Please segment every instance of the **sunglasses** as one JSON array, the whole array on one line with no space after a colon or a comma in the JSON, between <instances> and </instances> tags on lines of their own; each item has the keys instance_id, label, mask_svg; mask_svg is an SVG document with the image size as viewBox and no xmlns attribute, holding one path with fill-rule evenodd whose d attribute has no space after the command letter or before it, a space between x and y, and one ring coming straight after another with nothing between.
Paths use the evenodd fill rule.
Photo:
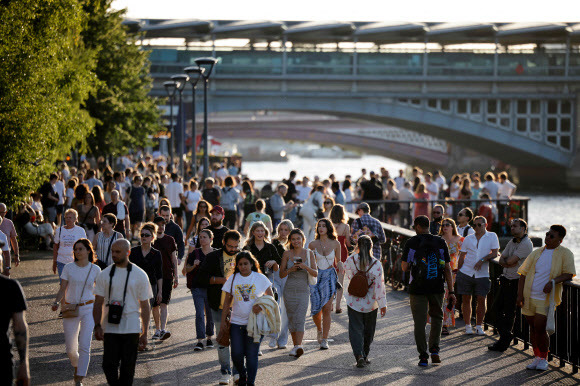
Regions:
<instances>
[{"instance_id":1,"label":"sunglasses","mask_svg":"<svg viewBox=\"0 0 580 386\"><path fill-rule=\"evenodd\" d=\"M326 201L328 202L324 202L324 204L332 204L332 202Z\"/></svg>"},{"instance_id":2,"label":"sunglasses","mask_svg":"<svg viewBox=\"0 0 580 386\"><path fill-rule=\"evenodd\" d=\"M451 227L452 225L453 224L445 223L441 225L443 226L441 227L447 227L447 226Z\"/></svg>"},{"instance_id":3,"label":"sunglasses","mask_svg":"<svg viewBox=\"0 0 580 386\"><path fill-rule=\"evenodd\" d=\"M546 232L546 237L551 238L555 238L557 237L549 232Z\"/></svg>"},{"instance_id":4,"label":"sunglasses","mask_svg":"<svg viewBox=\"0 0 580 386\"><path fill-rule=\"evenodd\" d=\"M474 226L480 227L484 227L486 225L482 223L475 223Z\"/></svg>"},{"instance_id":5,"label":"sunglasses","mask_svg":"<svg viewBox=\"0 0 580 386\"><path fill-rule=\"evenodd\" d=\"M151 234L147 234L143 233L140 235L141 237L142 238L152 237L152 236Z\"/></svg>"},{"instance_id":6,"label":"sunglasses","mask_svg":"<svg viewBox=\"0 0 580 386\"><path fill-rule=\"evenodd\" d=\"M458 216L467 216L463 213L459 213Z\"/></svg>"},{"instance_id":7,"label":"sunglasses","mask_svg":"<svg viewBox=\"0 0 580 386\"><path fill-rule=\"evenodd\" d=\"M440 214L442 213L438 211L434 211L431 213L436 214Z\"/></svg>"}]
</instances>

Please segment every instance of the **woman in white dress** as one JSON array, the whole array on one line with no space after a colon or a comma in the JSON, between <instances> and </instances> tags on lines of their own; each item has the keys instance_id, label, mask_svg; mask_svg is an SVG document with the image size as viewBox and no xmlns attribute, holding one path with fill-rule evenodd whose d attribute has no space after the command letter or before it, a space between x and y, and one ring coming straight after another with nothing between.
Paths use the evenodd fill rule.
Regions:
<instances>
[{"instance_id":1,"label":"woman in white dress","mask_svg":"<svg viewBox=\"0 0 580 386\"><path fill-rule=\"evenodd\" d=\"M313 188L309 197L303 205L300 211L300 215L303 220L303 229L306 239L307 244L314 239L314 231L316 223L317 213L322 208L324 200L323 192L325 188L322 184L318 184Z\"/></svg>"}]
</instances>

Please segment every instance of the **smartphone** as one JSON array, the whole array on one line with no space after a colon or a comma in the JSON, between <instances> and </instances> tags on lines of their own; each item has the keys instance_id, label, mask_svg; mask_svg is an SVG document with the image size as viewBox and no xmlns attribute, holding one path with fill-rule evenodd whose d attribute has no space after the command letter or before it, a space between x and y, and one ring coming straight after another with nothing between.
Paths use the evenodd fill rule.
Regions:
<instances>
[{"instance_id":1,"label":"smartphone","mask_svg":"<svg viewBox=\"0 0 580 386\"><path fill-rule=\"evenodd\" d=\"M294 262L295 265L299 264L303 262L301 258L297 258L299 259L295 259ZM303 268L299 268L299 267L296 269L300 270Z\"/></svg>"}]
</instances>

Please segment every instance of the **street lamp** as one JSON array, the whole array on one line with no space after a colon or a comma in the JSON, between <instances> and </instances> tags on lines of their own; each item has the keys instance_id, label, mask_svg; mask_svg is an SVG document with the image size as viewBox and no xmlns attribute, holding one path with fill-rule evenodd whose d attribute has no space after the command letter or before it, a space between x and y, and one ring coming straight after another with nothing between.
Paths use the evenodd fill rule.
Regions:
<instances>
[{"instance_id":1,"label":"street lamp","mask_svg":"<svg viewBox=\"0 0 580 386\"><path fill-rule=\"evenodd\" d=\"M173 170L174 148L174 136L173 113L173 106L175 94L179 84L175 81L167 81L163 83L166 90L167 94L169 98L170 106L170 150L169 148L170 154L170 160L171 160L170 164Z\"/></svg>"},{"instance_id":2,"label":"street lamp","mask_svg":"<svg viewBox=\"0 0 580 386\"><path fill-rule=\"evenodd\" d=\"M197 148L196 119L196 86L203 73L205 69L198 66L189 66L184 69L184 71L189 77L189 81L192 86L192 144L191 148L192 158L192 169L194 176L197 176L197 161L196 152Z\"/></svg>"},{"instance_id":3,"label":"street lamp","mask_svg":"<svg viewBox=\"0 0 580 386\"><path fill-rule=\"evenodd\" d=\"M204 80L204 130L203 134L204 150L204 160L203 164L204 170L203 169L204 179L206 179L209 175L209 153L208 130L208 126L207 95L207 87L209 78L212 72L213 68L217 62L217 58L207 57L195 59L195 62L199 67L205 69L201 74Z\"/></svg>"},{"instance_id":4,"label":"street lamp","mask_svg":"<svg viewBox=\"0 0 580 386\"><path fill-rule=\"evenodd\" d=\"M184 74L172 75L170 78L178 84L177 89L179 96L179 115L181 124L180 125L180 134L179 153L180 157L179 166L180 173L182 177L185 177L184 159L185 139L185 122L183 108L183 98L182 94L186 84L189 80L189 76Z\"/></svg>"}]
</instances>

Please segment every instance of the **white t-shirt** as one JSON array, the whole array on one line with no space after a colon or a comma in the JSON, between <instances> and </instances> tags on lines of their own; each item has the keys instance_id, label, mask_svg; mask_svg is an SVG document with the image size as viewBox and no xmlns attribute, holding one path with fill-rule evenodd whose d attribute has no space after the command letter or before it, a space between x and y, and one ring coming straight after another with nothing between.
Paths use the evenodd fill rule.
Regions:
<instances>
[{"instance_id":1,"label":"white t-shirt","mask_svg":"<svg viewBox=\"0 0 580 386\"><path fill-rule=\"evenodd\" d=\"M297 200L303 202L307 200L312 189L311 187L307 186L299 185L301 186L296 186L297 196Z\"/></svg>"},{"instance_id":2,"label":"white t-shirt","mask_svg":"<svg viewBox=\"0 0 580 386\"><path fill-rule=\"evenodd\" d=\"M270 281L265 275L252 271L251 274L245 277L238 273L235 276L235 280L233 286L233 303L231 321L232 324L243 325L247 325L250 313L257 298L261 297L271 285ZM230 293L232 282L234 275L231 275L223 286L221 290Z\"/></svg>"},{"instance_id":3,"label":"white t-shirt","mask_svg":"<svg viewBox=\"0 0 580 386\"><path fill-rule=\"evenodd\" d=\"M444 177L442 176L438 176L435 180L439 188L439 190L442 190L445 186L446 185L446 181Z\"/></svg>"},{"instance_id":4,"label":"white t-shirt","mask_svg":"<svg viewBox=\"0 0 580 386\"><path fill-rule=\"evenodd\" d=\"M10 245L9 245L7 236L1 231L0 232L0 240L1 250L4 251L10 251Z\"/></svg>"},{"instance_id":5,"label":"white t-shirt","mask_svg":"<svg viewBox=\"0 0 580 386\"><path fill-rule=\"evenodd\" d=\"M462 237L466 237L467 236L475 233L474 229L473 228L468 225L467 225L464 227L457 226L457 231L458 235ZM464 236L464 231L466 227L467 227L469 226L469 229L467 235Z\"/></svg>"},{"instance_id":6,"label":"white t-shirt","mask_svg":"<svg viewBox=\"0 0 580 386\"><path fill-rule=\"evenodd\" d=\"M177 208L181 205L181 200L179 194L183 194L184 190L183 189L183 185L180 183L175 181L168 184L165 191L166 196L170 202L172 208Z\"/></svg>"},{"instance_id":7,"label":"white t-shirt","mask_svg":"<svg viewBox=\"0 0 580 386\"><path fill-rule=\"evenodd\" d=\"M195 211L197 207L198 202L201 200L202 196L199 190L192 191L188 191L184 193L185 199L186 197L187 206L187 210L190 211Z\"/></svg>"},{"instance_id":8,"label":"white t-shirt","mask_svg":"<svg viewBox=\"0 0 580 386\"><path fill-rule=\"evenodd\" d=\"M399 176L397 177L395 177L394 180L396 185L396 189L399 190L400 190L403 188L406 181L405 177Z\"/></svg>"},{"instance_id":9,"label":"white t-shirt","mask_svg":"<svg viewBox=\"0 0 580 386\"><path fill-rule=\"evenodd\" d=\"M97 265L90 263L83 267L79 267L75 262L66 264L62 272L61 279L68 281L68 284L65 295L65 301L72 304L83 303L94 299L94 285L101 270Z\"/></svg>"},{"instance_id":10,"label":"white t-shirt","mask_svg":"<svg viewBox=\"0 0 580 386\"><path fill-rule=\"evenodd\" d=\"M53 184L54 189L58 195L58 201L57 205L64 205L65 189L64 183L62 181L58 180L57 181L54 185Z\"/></svg>"},{"instance_id":11,"label":"white t-shirt","mask_svg":"<svg viewBox=\"0 0 580 386\"><path fill-rule=\"evenodd\" d=\"M499 184L499 187L498 192L499 198L505 199L509 199L511 196L516 187L517 186L508 180L504 182Z\"/></svg>"},{"instance_id":12,"label":"white t-shirt","mask_svg":"<svg viewBox=\"0 0 580 386\"><path fill-rule=\"evenodd\" d=\"M485 262L477 272L474 268L475 264L482 258L487 255L490 254L492 249L499 249L499 241L495 232L486 232L478 241L475 234L469 235L465 238L461 247L461 252L467 252L465 257L463 266L460 269L461 272L471 277L480 278L485 278L489 277L489 261Z\"/></svg>"},{"instance_id":13,"label":"white t-shirt","mask_svg":"<svg viewBox=\"0 0 580 386\"><path fill-rule=\"evenodd\" d=\"M74 189L70 188L67 188L66 192L67 202L67 206L70 207L72 206L72 201L74 198Z\"/></svg>"},{"instance_id":14,"label":"white t-shirt","mask_svg":"<svg viewBox=\"0 0 580 386\"><path fill-rule=\"evenodd\" d=\"M487 181L483 183L483 186L489 193L490 198L493 200L497 199L497 196L499 188L499 184L494 181Z\"/></svg>"},{"instance_id":15,"label":"white t-shirt","mask_svg":"<svg viewBox=\"0 0 580 386\"><path fill-rule=\"evenodd\" d=\"M104 313L102 321L103 328L106 333L125 334L141 332L140 308L140 301L148 300L153 297L151 288L147 274L140 268L132 263L132 269L129 276L123 311L120 324L108 324L108 307L104 307ZM115 273L112 279L111 298L113 302L118 302L122 303L125 283L127 279L127 268L122 268L116 267ZM94 292L97 295L104 297L104 305L109 304L109 292L110 272L114 264L101 271L97 279Z\"/></svg>"},{"instance_id":16,"label":"white t-shirt","mask_svg":"<svg viewBox=\"0 0 580 386\"><path fill-rule=\"evenodd\" d=\"M86 238L86 232L82 227L75 225L72 229L67 229L63 226L59 227L56 231L54 237L54 243L59 245L57 258L57 262L60 262L66 264L70 263L74 261L73 250L74 243L78 240L82 238Z\"/></svg>"},{"instance_id":17,"label":"white t-shirt","mask_svg":"<svg viewBox=\"0 0 580 386\"><path fill-rule=\"evenodd\" d=\"M439 189L438 184L432 181L432 182L427 183L427 185L426 187L429 192L430 200L437 200L438 198L438 193ZM430 193L432 192L436 192L434 194Z\"/></svg>"},{"instance_id":18,"label":"white t-shirt","mask_svg":"<svg viewBox=\"0 0 580 386\"><path fill-rule=\"evenodd\" d=\"M536 262L535 269L534 279L532 284L531 293L531 298L533 299L545 301L546 300L547 294L542 291L550 279L551 266L552 262L553 253L554 249L549 249L545 248Z\"/></svg>"}]
</instances>

